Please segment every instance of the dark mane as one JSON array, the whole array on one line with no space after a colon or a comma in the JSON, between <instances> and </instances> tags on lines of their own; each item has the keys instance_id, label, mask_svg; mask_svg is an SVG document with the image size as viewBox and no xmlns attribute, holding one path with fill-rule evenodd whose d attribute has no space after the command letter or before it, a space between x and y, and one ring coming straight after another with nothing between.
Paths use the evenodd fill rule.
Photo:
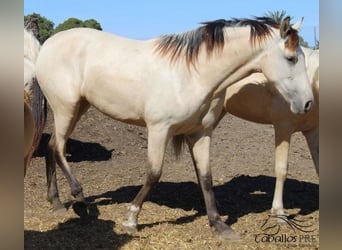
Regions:
<instances>
[{"instance_id":1,"label":"dark mane","mask_svg":"<svg viewBox=\"0 0 342 250\"><path fill-rule=\"evenodd\" d=\"M260 42L264 40L271 35L271 28L279 28L279 24L272 19L267 17L255 17L255 19L238 19L234 18L230 20L221 19L208 22L203 22L204 25L194 30L178 34L168 35L161 36L158 40L156 47L156 49L162 56L169 55L170 57L171 63L174 62L182 56L184 55L187 65L194 64L197 60L200 48L204 43L209 57L215 50L220 51L224 45L224 34L223 27L237 27L250 26L251 29L250 34L250 40L253 46L254 46L257 41Z\"/></svg>"}]
</instances>

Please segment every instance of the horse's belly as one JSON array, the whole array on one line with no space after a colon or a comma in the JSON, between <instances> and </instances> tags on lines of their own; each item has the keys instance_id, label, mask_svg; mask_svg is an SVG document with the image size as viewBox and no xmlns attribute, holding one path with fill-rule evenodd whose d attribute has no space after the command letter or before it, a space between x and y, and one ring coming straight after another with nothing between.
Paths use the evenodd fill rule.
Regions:
<instances>
[{"instance_id":1,"label":"horse's belly","mask_svg":"<svg viewBox=\"0 0 342 250\"><path fill-rule=\"evenodd\" d=\"M259 85L255 84L241 86L231 86L234 88L229 87L227 90L224 107L226 111L240 118L257 123L270 124L272 123L271 115L272 103L272 96L267 90L264 86Z\"/></svg>"},{"instance_id":2,"label":"horse's belly","mask_svg":"<svg viewBox=\"0 0 342 250\"><path fill-rule=\"evenodd\" d=\"M105 86L100 84L96 84L86 90L84 95L88 102L100 111L114 119L122 121L131 124L143 126L146 124L143 117L143 106L139 98L136 98L132 92L123 89L116 85L111 85L111 87Z\"/></svg>"}]
</instances>

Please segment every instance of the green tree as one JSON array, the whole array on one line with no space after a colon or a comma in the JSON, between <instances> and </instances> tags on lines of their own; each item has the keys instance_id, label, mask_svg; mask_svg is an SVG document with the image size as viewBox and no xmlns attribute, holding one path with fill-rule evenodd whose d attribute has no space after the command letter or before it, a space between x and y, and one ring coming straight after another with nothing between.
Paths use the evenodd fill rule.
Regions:
<instances>
[{"instance_id":1,"label":"green tree","mask_svg":"<svg viewBox=\"0 0 342 250\"><path fill-rule=\"evenodd\" d=\"M34 13L32 14L31 14L24 16L24 23L26 24L29 19L34 18L38 18L39 36L37 37L41 44L53 34L54 24L54 23L45 17L40 15L41 14Z\"/></svg>"},{"instance_id":2,"label":"green tree","mask_svg":"<svg viewBox=\"0 0 342 250\"><path fill-rule=\"evenodd\" d=\"M314 38L315 44L313 48L314 49L319 49L319 40L317 39L316 32L316 27L314 27Z\"/></svg>"},{"instance_id":3,"label":"green tree","mask_svg":"<svg viewBox=\"0 0 342 250\"><path fill-rule=\"evenodd\" d=\"M100 24L100 22L99 24L96 20L92 19L87 19L89 20L85 20L83 23L85 28L86 27L91 28L99 30L102 30L102 28Z\"/></svg>"},{"instance_id":4,"label":"green tree","mask_svg":"<svg viewBox=\"0 0 342 250\"><path fill-rule=\"evenodd\" d=\"M304 47L308 47L306 48L310 47L308 43L300 36L299 37L299 44Z\"/></svg>"},{"instance_id":5,"label":"green tree","mask_svg":"<svg viewBox=\"0 0 342 250\"><path fill-rule=\"evenodd\" d=\"M314 45L313 49L319 49L319 40L316 40L315 43L315 47Z\"/></svg>"},{"instance_id":6,"label":"green tree","mask_svg":"<svg viewBox=\"0 0 342 250\"><path fill-rule=\"evenodd\" d=\"M263 15L266 15L264 16L271 18L277 22L278 23L280 23L286 18L287 14L286 16L286 11L282 10L281 12L277 11L269 11Z\"/></svg>"},{"instance_id":7,"label":"green tree","mask_svg":"<svg viewBox=\"0 0 342 250\"><path fill-rule=\"evenodd\" d=\"M280 24L286 17L287 16L286 11L282 10L281 12L279 11L269 11L263 15L266 15L264 16L271 18L276 21L276 22ZM309 47L309 45L299 34L299 44L304 47ZM291 18L292 20L292 17Z\"/></svg>"},{"instance_id":8,"label":"green tree","mask_svg":"<svg viewBox=\"0 0 342 250\"><path fill-rule=\"evenodd\" d=\"M98 22L94 19L90 19L83 21L76 18L70 18L66 20L55 28L54 27L54 23L45 17L40 15L41 14L33 13L28 15L24 16L24 23L25 27L33 20L38 19L38 28L39 32L38 36L36 33L37 38L40 42L42 44L51 36L56 33L60 31L69 29L77 27L86 27L95 29L100 30L102 30L102 28L99 22Z\"/></svg>"},{"instance_id":9,"label":"green tree","mask_svg":"<svg viewBox=\"0 0 342 250\"><path fill-rule=\"evenodd\" d=\"M92 19L87 20L83 21L79 19L73 17L68 19L67 20L60 24L55 28L54 33L56 33L65 30L78 27L84 27L93 28L98 30L102 30L101 26L96 20Z\"/></svg>"}]
</instances>

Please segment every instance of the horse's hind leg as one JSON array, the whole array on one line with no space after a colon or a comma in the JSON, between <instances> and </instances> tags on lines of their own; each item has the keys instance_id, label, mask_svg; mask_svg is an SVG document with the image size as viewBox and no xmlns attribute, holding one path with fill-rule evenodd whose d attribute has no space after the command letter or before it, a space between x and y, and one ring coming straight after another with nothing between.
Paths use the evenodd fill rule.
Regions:
<instances>
[{"instance_id":1,"label":"horse's hind leg","mask_svg":"<svg viewBox=\"0 0 342 250\"><path fill-rule=\"evenodd\" d=\"M66 142L73 130L77 122L83 113L89 108L89 104L85 101L82 101L73 106L74 108L69 110L69 112L63 112L58 111L54 113L55 130L51 137L48 147L48 152L46 158L46 164L48 192L48 199L52 204L55 209L64 208L59 198L57 185L56 174L56 163L60 166L70 185L72 194L76 199L78 201L84 202L84 198L81 184L77 180L73 174L69 166L65 157L66 147Z\"/></svg>"},{"instance_id":2,"label":"horse's hind leg","mask_svg":"<svg viewBox=\"0 0 342 250\"><path fill-rule=\"evenodd\" d=\"M137 231L137 225L138 215L141 209L143 203L146 197L155 184L159 181L161 175L164 156L166 146L168 139L168 128L149 128L148 133L148 161L149 165L147 170L145 183L129 206L128 211L127 220L123 222L123 226L126 231L130 233Z\"/></svg>"},{"instance_id":3,"label":"horse's hind leg","mask_svg":"<svg viewBox=\"0 0 342 250\"><path fill-rule=\"evenodd\" d=\"M237 239L241 236L237 233L229 226L222 221L216 206L216 203L213 190L212 177L211 171L209 163L209 156L211 136L211 131L206 132L208 133L202 134L202 133L193 135L187 137L187 141L190 151L198 180L200 184L204 199L209 221L210 226L221 236L228 239Z\"/></svg>"},{"instance_id":4,"label":"horse's hind leg","mask_svg":"<svg viewBox=\"0 0 342 250\"><path fill-rule=\"evenodd\" d=\"M47 199L52 205L54 210L58 210L65 209L59 198L56 175L56 169L55 148L55 136L53 132L49 141L47 149L47 153L45 157L46 165L47 187L48 188L47 193Z\"/></svg>"}]
</instances>

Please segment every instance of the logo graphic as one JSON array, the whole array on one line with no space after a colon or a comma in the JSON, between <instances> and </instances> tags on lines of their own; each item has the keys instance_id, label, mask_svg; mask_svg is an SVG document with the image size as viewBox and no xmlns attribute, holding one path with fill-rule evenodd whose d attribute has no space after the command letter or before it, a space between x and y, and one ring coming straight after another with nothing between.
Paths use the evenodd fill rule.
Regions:
<instances>
[{"instance_id":1,"label":"logo graphic","mask_svg":"<svg viewBox=\"0 0 342 250\"><path fill-rule=\"evenodd\" d=\"M283 222L287 224L293 231L295 234L296 230L298 230L302 232L308 233L309 232L313 232L316 230L310 230L310 227L314 226L311 224L308 225L307 223L310 219L302 219L304 220L297 219L292 215L288 216L284 215L269 215L260 228L264 231L274 230L275 228L275 233L272 234L277 234L280 230L280 223ZM270 220L273 218L277 220L278 221L272 220L274 221Z\"/></svg>"},{"instance_id":2,"label":"logo graphic","mask_svg":"<svg viewBox=\"0 0 342 250\"><path fill-rule=\"evenodd\" d=\"M304 219L299 219L295 218L295 215L269 215L262 224L260 228L263 231L260 233L255 235L255 242L272 243L270 242L276 243L299 244L304 244L302 243L311 244L316 243L318 236L316 235L308 234L315 231L315 229L312 229L313 225L310 221L310 218ZM290 228L292 233L280 233L281 229L284 225L288 228ZM297 232L300 235L296 235Z\"/></svg>"}]
</instances>

